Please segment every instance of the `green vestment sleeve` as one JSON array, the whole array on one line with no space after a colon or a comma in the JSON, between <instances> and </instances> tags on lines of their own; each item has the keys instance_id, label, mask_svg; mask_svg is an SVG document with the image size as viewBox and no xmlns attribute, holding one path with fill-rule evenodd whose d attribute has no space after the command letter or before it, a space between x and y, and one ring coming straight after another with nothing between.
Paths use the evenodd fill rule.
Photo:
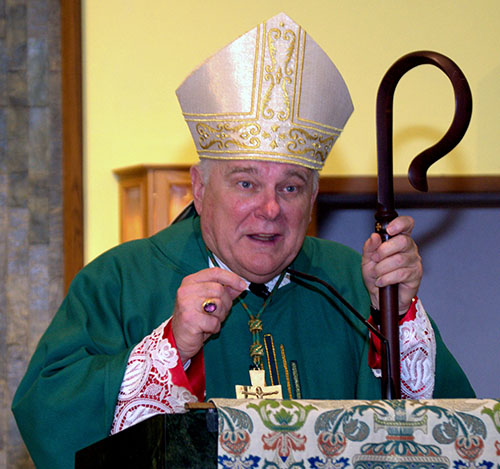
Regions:
<instances>
[{"instance_id":1,"label":"green vestment sleeve","mask_svg":"<svg viewBox=\"0 0 500 469\"><path fill-rule=\"evenodd\" d=\"M133 346L125 341L119 308L119 293L114 285L119 284L114 273L103 271L100 277L102 289L97 289L92 284L96 279L84 272L75 281L54 320L41 340L13 402L13 409L23 437L38 468L66 469L73 467L75 449L79 449L108 435L119 390L129 354Z\"/></svg>"},{"instance_id":2,"label":"green vestment sleeve","mask_svg":"<svg viewBox=\"0 0 500 469\"><path fill-rule=\"evenodd\" d=\"M75 278L64 301L39 343L13 401L12 408L23 438L37 467L49 469L67 469L74 466L74 452L109 435L117 399L130 352L146 336L167 319L172 313L177 289L183 277L208 266L193 235L192 220L152 238L123 244L107 252L86 266Z\"/></svg>"}]
</instances>

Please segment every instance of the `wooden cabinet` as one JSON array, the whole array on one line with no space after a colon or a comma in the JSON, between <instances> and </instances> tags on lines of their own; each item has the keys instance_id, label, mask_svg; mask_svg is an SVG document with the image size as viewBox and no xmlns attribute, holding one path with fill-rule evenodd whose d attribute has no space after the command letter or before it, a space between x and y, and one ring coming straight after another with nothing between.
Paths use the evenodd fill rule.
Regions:
<instances>
[{"instance_id":1,"label":"wooden cabinet","mask_svg":"<svg viewBox=\"0 0 500 469\"><path fill-rule=\"evenodd\" d=\"M115 170L114 174L118 177L119 185L120 215L120 242L146 237L151 235L166 227L185 206L192 200L191 183L189 171L190 165L139 165Z\"/></svg>"}]
</instances>

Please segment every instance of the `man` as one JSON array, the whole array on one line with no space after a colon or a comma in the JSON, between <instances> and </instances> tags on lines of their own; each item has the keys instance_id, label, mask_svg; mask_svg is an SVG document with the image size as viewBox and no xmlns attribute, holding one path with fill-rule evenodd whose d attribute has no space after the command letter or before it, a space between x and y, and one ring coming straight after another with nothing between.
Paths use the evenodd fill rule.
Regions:
<instances>
[{"instance_id":1,"label":"man","mask_svg":"<svg viewBox=\"0 0 500 469\"><path fill-rule=\"evenodd\" d=\"M266 383L279 378L285 384L288 368L293 369L296 379L294 389L286 383L284 398L329 399L380 397L380 381L368 363L375 367L378 357L365 326L321 286L291 276L288 268L313 274L329 282L366 318L378 304L378 287L399 282L399 306L401 318L402 393L409 398L474 396L467 379L447 350L416 296L422 275L421 261L411 235L413 220L399 216L387 228L393 238L384 244L373 234L363 248L363 256L333 242L304 237L318 189L318 172L353 108L343 79L326 55L300 27L281 13L230 44L188 77L177 92L202 162L191 170L195 212L153 237L117 246L85 267L76 277L57 315L41 340L12 406L24 439L38 467L71 467L77 450L158 412L183 412L185 403L212 397L234 397L235 385L250 385L249 366L264 371ZM280 352L275 360L267 359L276 347Z\"/></svg>"}]
</instances>

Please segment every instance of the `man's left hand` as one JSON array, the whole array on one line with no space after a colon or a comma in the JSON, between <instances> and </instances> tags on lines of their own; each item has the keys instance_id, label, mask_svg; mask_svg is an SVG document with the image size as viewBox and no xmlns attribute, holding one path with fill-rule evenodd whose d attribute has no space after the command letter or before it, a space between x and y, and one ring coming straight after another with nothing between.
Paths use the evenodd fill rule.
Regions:
<instances>
[{"instance_id":1,"label":"man's left hand","mask_svg":"<svg viewBox=\"0 0 500 469\"><path fill-rule=\"evenodd\" d=\"M408 216L400 216L391 221L386 229L391 238L383 244L379 234L373 233L363 246L362 273L365 284L370 294L372 304L375 308L379 308L379 288L394 284L399 284L399 314L403 315L408 311L412 300L417 293L423 274L421 259L416 245L410 234L414 226L414 220Z\"/></svg>"}]
</instances>

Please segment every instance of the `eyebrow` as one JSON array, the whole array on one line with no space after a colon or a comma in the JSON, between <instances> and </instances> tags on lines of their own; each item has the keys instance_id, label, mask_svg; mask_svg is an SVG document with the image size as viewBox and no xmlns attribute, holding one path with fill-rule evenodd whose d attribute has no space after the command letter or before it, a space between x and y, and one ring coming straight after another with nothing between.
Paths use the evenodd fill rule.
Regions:
<instances>
[{"instance_id":1,"label":"eyebrow","mask_svg":"<svg viewBox=\"0 0 500 469\"><path fill-rule=\"evenodd\" d=\"M240 167L235 167L229 170L226 174L228 176L241 173L248 174L254 174L259 173L257 169L253 167L242 166ZM307 182L308 178L304 173L293 169L286 170L285 176L289 177L293 177L295 176L301 179L302 181Z\"/></svg>"},{"instance_id":2,"label":"eyebrow","mask_svg":"<svg viewBox=\"0 0 500 469\"><path fill-rule=\"evenodd\" d=\"M307 182L307 176L302 172L296 171L294 170L290 170L286 172L287 176L296 176L305 182Z\"/></svg>"}]
</instances>

